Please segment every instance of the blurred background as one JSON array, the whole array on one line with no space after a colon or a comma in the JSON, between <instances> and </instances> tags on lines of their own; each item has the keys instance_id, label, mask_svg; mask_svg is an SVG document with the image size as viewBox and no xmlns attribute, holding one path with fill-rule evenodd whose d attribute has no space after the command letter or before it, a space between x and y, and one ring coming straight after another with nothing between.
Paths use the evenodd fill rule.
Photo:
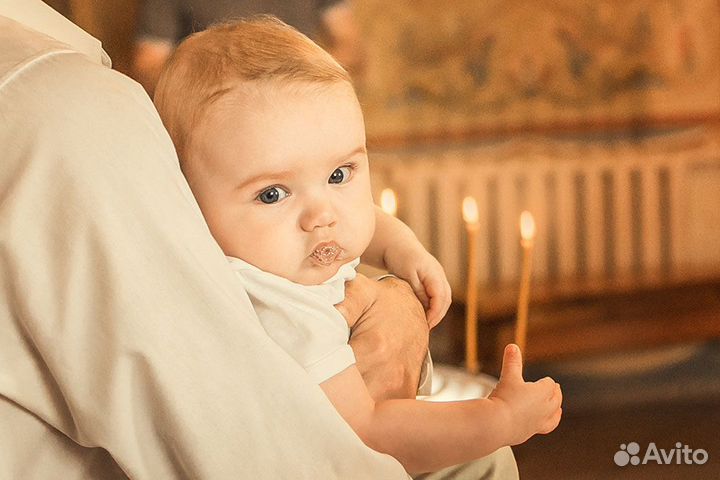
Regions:
<instances>
[{"instance_id":1,"label":"blurred background","mask_svg":"<svg viewBox=\"0 0 720 480\"><path fill-rule=\"evenodd\" d=\"M528 379L551 375L564 386L566 415L558 431L515 448L523 479L684 478L719 478L720 469L720 223L720 0L585 0L323 1L47 0L49 4L101 40L116 69L140 81L150 93L165 58L182 37L217 20L254 13L275 13L326 47L352 73L365 113L376 200L383 189L391 189L397 216L407 223L446 269L456 300L446 319L430 336L435 361L463 370L467 365L467 344L476 345L480 372L497 376L502 346L514 340L523 258L518 222L521 210L531 211L535 221L525 354ZM670 449L678 442L709 452L705 465L645 465L618 467L612 459L621 446L633 442ZM479 206L472 228L462 214L461 201L471 195ZM477 334L467 336L467 325L477 321ZM468 298L475 314L467 318Z\"/></svg>"}]
</instances>

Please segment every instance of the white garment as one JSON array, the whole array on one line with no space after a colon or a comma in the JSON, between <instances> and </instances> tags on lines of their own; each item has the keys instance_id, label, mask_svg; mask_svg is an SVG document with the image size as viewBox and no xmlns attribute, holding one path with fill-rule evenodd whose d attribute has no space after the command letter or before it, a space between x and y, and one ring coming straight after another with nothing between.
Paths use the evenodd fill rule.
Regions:
<instances>
[{"instance_id":1,"label":"white garment","mask_svg":"<svg viewBox=\"0 0 720 480\"><path fill-rule=\"evenodd\" d=\"M67 22L39 0L0 0L0 361L0 479L126 479L300 479L407 478L399 463L366 447L299 366L265 334L246 295L210 233L179 168L171 141L146 94L138 84L103 65L99 43L73 26L66 38Z\"/></svg>"},{"instance_id":2,"label":"white garment","mask_svg":"<svg viewBox=\"0 0 720 480\"><path fill-rule=\"evenodd\" d=\"M319 384L344 370L355 363L355 356L348 342L351 333L347 322L334 306L345 299L345 282L354 279L356 275L355 267L359 264L359 259L343 264L332 278L319 285L302 285L260 269L240 259L228 257L229 262L249 296L260 321L268 335L304 368L313 380Z\"/></svg>"}]
</instances>

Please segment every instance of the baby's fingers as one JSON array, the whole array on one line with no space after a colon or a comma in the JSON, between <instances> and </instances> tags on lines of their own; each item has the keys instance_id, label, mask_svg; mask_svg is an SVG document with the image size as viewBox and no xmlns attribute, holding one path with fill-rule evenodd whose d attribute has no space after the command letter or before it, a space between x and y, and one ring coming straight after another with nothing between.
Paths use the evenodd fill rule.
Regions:
<instances>
[{"instance_id":1,"label":"baby's fingers","mask_svg":"<svg viewBox=\"0 0 720 480\"><path fill-rule=\"evenodd\" d=\"M547 434L555 430L559 424L561 419L562 413L562 408L558 408L553 414L546 422L543 426L538 433Z\"/></svg>"},{"instance_id":2,"label":"baby's fingers","mask_svg":"<svg viewBox=\"0 0 720 480\"><path fill-rule=\"evenodd\" d=\"M420 284L417 288L413 285L414 292L426 311L431 307L431 303L432 299L428 298L426 291Z\"/></svg>"},{"instance_id":3,"label":"baby's fingers","mask_svg":"<svg viewBox=\"0 0 720 480\"><path fill-rule=\"evenodd\" d=\"M558 409L561 406L563 397L561 388L559 384L555 382L555 387L551 401Z\"/></svg>"},{"instance_id":4,"label":"baby's fingers","mask_svg":"<svg viewBox=\"0 0 720 480\"><path fill-rule=\"evenodd\" d=\"M430 330L431 329L441 322L446 313L449 307L449 302L444 302L441 298L437 297L431 297L429 301L429 308L426 313L429 326Z\"/></svg>"},{"instance_id":5,"label":"baby's fingers","mask_svg":"<svg viewBox=\"0 0 720 480\"><path fill-rule=\"evenodd\" d=\"M426 282L426 289L427 293L430 298L429 303L429 308L427 312L429 327L432 328L438 324L444 317L446 315L451 303L451 290L448 282L443 279L443 281L430 282Z\"/></svg>"},{"instance_id":6,"label":"baby's fingers","mask_svg":"<svg viewBox=\"0 0 720 480\"><path fill-rule=\"evenodd\" d=\"M414 293L422 305L425 311L427 311L430 305L430 300L423 284L418 276L416 271L411 274L403 277L410 285Z\"/></svg>"},{"instance_id":7,"label":"baby's fingers","mask_svg":"<svg viewBox=\"0 0 720 480\"><path fill-rule=\"evenodd\" d=\"M549 398L548 405L548 417L544 424L540 429L540 433L549 433L555 429L559 424L562 413L562 393L560 385L558 383L554 383L552 396Z\"/></svg>"}]
</instances>

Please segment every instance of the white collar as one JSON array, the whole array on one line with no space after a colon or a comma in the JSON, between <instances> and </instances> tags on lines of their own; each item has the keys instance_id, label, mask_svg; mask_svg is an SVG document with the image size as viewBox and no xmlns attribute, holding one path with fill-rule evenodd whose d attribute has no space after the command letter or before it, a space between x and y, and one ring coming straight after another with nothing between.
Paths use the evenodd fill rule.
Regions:
<instances>
[{"instance_id":1,"label":"white collar","mask_svg":"<svg viewBox=\"0 0 720 480\"><path fill-rule=\"evenodd\" d=\"M308 287L312 289L325 285L329 285L338 284L343 285L347 281L354 279L356 271L356 267L359 265L360 261L359 257L352 260L342 265L335 274L329 279L317 285L303 285L271 273L265 271L241 259L230 256L225 256L234 271L248 271L253 272L257 275L276 278L278 281L298 286L304 288Z\"/></svg>"},{"instance_id":2,"label":"white collar","mask_svg":"<svg viewBox=\"0 0 720 480\"><path fill-rule=\"evenodd\" d=\"M108 55L102 48L101 42L78 27L40 0L1 0L0 5L0 15L7 17L28 27L52 37L69 45L74 49L86 55L95 61L109 67L111 66L111 61Z\"/></svg>"}]
</instances>

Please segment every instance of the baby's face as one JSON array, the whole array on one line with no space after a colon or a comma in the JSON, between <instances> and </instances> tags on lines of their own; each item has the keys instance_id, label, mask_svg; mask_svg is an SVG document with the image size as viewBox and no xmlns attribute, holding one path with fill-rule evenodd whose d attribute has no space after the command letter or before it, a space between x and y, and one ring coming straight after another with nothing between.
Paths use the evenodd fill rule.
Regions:
<instances>
[{"instance_id":1,"label":"baby's face","mask_svg":"<svg viewBox=\"0 0 720 480\"><path fill-rule=\"evenodd\" d=\"M185 173L213 235L226 255L239 258L262 269L301 284L318 284L332 277L341 265L359 256L369 244L374 230L374 209L371 194L363 117L356 97L350 85L339 83L334 85L308 88L284 88L249 94L231 93L212 106L194 133Z\"/></svg>"}]
</instances>

